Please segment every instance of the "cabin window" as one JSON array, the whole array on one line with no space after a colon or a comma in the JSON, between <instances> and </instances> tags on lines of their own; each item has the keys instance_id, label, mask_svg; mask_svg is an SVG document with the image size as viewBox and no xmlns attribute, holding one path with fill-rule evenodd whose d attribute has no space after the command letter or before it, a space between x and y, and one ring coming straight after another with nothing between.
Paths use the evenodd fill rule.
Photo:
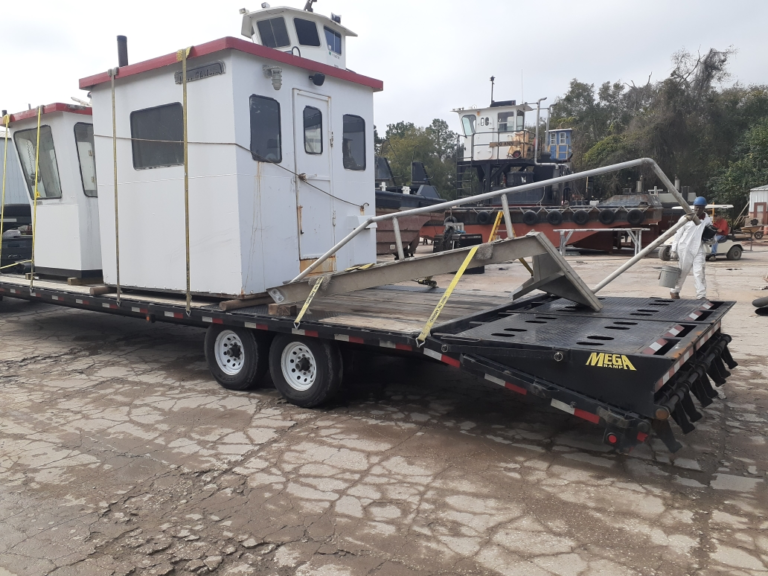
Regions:
<instances>
[{"instance_id":1,"label":"cabin window","mask_svg":"<svg viewBox=\"0 0 768 576\"><path fill-rule=\"evenodd\" d=\"M250 117L251 137L250 148L254 160L265 162L278 163L282 162L281 145L281 132L280 105L276 100L252 94L250 98Z\"/></svg>"},{"instance_id":2,"label":"cabin window","mask_svg":"<svg viewBox=\"0 0 768 576\"><path fill-rule=\"evenodd\" d=\"M40 145L38 165L38 174L37 191L41 199L61 198L62 194L58 168L52 135L50 126L40 126ZM16 132L15 137L17 150L22 166L24 177L27 183L30 196L34 199L36 155L37 149L37 128Z\"/></svg>"},{"instance_id":3,"label":"cabin window","mask_svg":"<svg viewBox=\"0 0 768 576\"><path fill-rule=\"evenodd\" d=\"M551 133L549 139L549 144L552 145L556 145L557 143L557 134L555 133Z\"/></svg>"},{"instance_id":4,"label":"cabin window","mask_svg":"<svg viewBox=\"0 0 768 576\"><path fill-rule=\"evenodd\" d=\"M304 145L306 153L311 154L322 154L323 150L322 131L322 114L320 110L314 107L306 106L303 111L304 133Z\"/></svg>"},{"instance_id":5,"label":"cabin window","mask_svg":"<svg viewBox=\"0 0 768 576\"><path fill-rule=\"evenodd\" d=\"M366 166L365 133L365 122L361 117L352 115L343 115L343 140L342 144L343 158L343 165L345 169L352 170L365 170Z\"/></svg>"},{"instance_id":6,"label":"cabin window","mask_svg":"<svg viewBox=\"0 0 768 576\"><path fill-rule=\"evenodd\" d=\"M561 145L565 145L566 143L566 134L565 132L561 132L560 134L559 132L559 144Z\"/></svg>"},{"instance_id":7,"label":"cabin window","mask_svg":"<svg viewBox=\"0 0 768 576\"><path fill-rule=\"evenodd\" d=\"M326 27L324 27L327 45L329 50L335 53L340 55L342 53L341 38L340 34Z\"/></svg>"},{"instance_id":8,"label":"cabin window","mask_svg":"<svg viewBox=\"0 0 768 576\"><path fill-rule=\"evenodd\" d=\"M315 22L298 18L294 18L295 29L296 29L298 40L300 45L309 46L314 46L318 47L321 45L316 23Z\"/></svg>"},{"instance_id":9,"label":"cabin window","mask_svg":"<svg viewBox=\"0 0 768 576\"><path fill-rule=\"evenodd\" d=\"M498 132L512 132L516 131L516 113L514 112L498 113Z\"/></svg>"},{"instance_id":10,"label":"cabin window","mask_svg":"<svg viewBox=\"0 0 768 576\"><path fill-rule=\"evenodd\" d=\"M94 132L92 124L86 123L77 123L74 128L74 132L79 162L81 179L85 196L97 197L97 183L95 161Z\"/></svg>"},{"instance_id":11,"label":"cabin window","mask_svg":"<svg viewBox=\"0 0 768 576\"><path fill-rule=\"evenodd\" d=\"M475 132L475 124L476 120L475 115L466 115L462 117L462 123L465 135L466 136L472 136Z\"/></svg>"},{"instance_id":12,"label":"cabin window","mask_svg":"<svg viewBox=\"0 0 768 576\"><path fill-rule=\"evenodd\" d=\"M290 42L285 22L283 17L278 17L270 19L258 21L257 24L258 31L263 45L272 48L276 48L288 46Z\"/></svg>"},{"instance_id":13,"label":"cabin window","mask_svg":"<svg viewBox=\"0 0 768 576\"><path fill-rule=\"evenodd\" d=\"M132 112L130 116L133 158L133 165L136 170L154 168L184 165L183 126L183 112L181 103L173 103L152 108Z\"/></svg>"}]
</instances>

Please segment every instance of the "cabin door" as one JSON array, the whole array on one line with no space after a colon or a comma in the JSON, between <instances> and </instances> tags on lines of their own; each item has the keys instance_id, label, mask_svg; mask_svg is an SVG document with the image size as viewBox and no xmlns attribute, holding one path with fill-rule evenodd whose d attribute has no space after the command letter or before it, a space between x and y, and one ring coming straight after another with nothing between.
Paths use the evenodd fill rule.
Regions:
<instances>
[{"instance_id":1,"label":"cabin door","mask_svg":"<svg viewBox=\"0 0 768 576\"><path fill-rule=\"evenodd\" d=\"M332 194L333 190L332 178L330 116L330 98L295 89L293 93L294 127L294 140L297 178L296 178L301 271L335 244L335 219ZM318 272L335 271L335 257L319 268Z\"/></svg>"}]
</instances>

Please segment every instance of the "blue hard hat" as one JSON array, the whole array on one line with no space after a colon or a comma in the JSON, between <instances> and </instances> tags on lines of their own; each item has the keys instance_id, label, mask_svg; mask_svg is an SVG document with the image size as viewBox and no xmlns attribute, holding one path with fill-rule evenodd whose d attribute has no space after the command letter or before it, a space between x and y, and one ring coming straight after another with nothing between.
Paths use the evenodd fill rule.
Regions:
<instances>
[{"instance_id":1,"label":"blue hard hat","mask_svg":"<svg viewBox=\"0 0 768 576\"><path fill-rule=\"evenodd\" d=\"M706 198L699 196L694 201L693 205L696 206L701 206L706 207L707 203L707 202Z\"/></svg>"}]
</instances>

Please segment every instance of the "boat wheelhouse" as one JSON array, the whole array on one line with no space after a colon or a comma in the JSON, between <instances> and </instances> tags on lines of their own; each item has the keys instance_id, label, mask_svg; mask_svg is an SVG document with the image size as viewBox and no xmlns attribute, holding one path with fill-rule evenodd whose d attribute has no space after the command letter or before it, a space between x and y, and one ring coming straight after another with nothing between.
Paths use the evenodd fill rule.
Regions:
<instances>
[{"instance_id":1,"label":"boat wheelhouse","mask_svg":"<svg viewBox=\"0 0 768 576\"><path fill-rule=\"evenodd\" d=\"M262 44L229 37L193 47L188 50L186 84L182 76L182 52L119 68L114 78L114 95L110 75L105 73L80 80L80 86L92 93L99 179L104 278L107 284L117 284L116 241L119 237L120 284L145 290L185 291L186 231L189 235L190 291L198 294L246 296L260 294L295 277L374 213L373 92L383 89L383 82L345 70L342 59L329 58L322 50L307 50L303 41L312 25L321 38L327 28L340 35L340 43L330 51L342 56L349 31L320 14L290 8L268 9L243 14L243 32ZM376 261L375 228L371 226L320 267L318 274ZM185 223L185 116L187 123L188 195L189 221ZM112 153L112 97L115 101L116 157ZM115 227L115 197L119 204L119 232ZM183 107L183 87L187 87L187 111ZM117 165L117 192L113 187Z\"/></svg>"},{"instance_id":2,"label":"boat wheelhouse","mask_svg":"<svg viewBox=\"0 0 768 576\"><path fill-rule=\"evenodd\" d=\"M92 110L85 106L56 103L42 107L38 140L38 108L10 115L9 123L26 191L32 204L36 186L38 194L37 207L31 211L36 214L34 250L35 271L42 274L80 278L101 278L101 255L99 234L98 187L96 172Z\"/></svg>"}]
</instances>

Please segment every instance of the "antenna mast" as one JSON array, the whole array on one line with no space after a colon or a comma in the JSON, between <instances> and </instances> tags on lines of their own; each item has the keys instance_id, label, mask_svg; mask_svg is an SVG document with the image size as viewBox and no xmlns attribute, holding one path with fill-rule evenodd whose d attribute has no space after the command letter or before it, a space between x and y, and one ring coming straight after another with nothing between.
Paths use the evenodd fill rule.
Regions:
<instances>
[{"instance_id":1,"label":"antenna mast","mask_svg":"<svg viewBox=\"0 0 768 576\"><path fill-rule=\"evenodd\" d=\"M493 76L490 77L491 85L491 105L493 104L494 100L493 101L494 93L494 89L495 77Z\"/></svg>"},{"instance_id":2,"label":"antenna mast","mask_svg":"<svg viewBox=\"0 0 768 576\"><path fill-rule=\"evenodd\" d=\"M304 10L309 12L313 12L313 8L312 7L313 3L317 1L318 0L307 0Z\"/></svg>"}]
</instances>

